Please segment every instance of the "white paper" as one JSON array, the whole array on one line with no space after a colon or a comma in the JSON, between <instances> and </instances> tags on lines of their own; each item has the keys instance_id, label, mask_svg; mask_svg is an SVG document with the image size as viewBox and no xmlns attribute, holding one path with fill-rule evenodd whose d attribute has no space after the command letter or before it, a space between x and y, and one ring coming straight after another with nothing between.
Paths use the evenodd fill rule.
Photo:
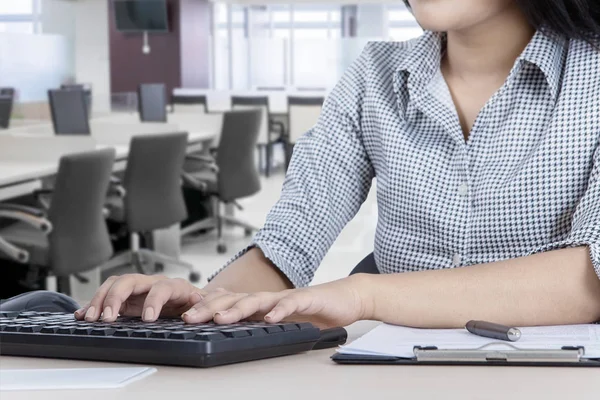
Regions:
<instances>
[{"instance_id":1,"label":"white paper","mask_svg":"<svg viewBox=\"0 0 600 400\"><path fill-rule=\"evenodd\" d=\"M382 324L355 341L339 348L338 352L345 354L384 355L408 358L414 358L414 346L435 346L439 349L451 350L476 349L483 346L490 345L501 350L510 350L509 343L477 336L470 333L464 329L420 329ZM600 358L600 325L569 325L567 326L532 327L520 328L522 335L519 341L510 343L518 349L529 350L537 349L550 350L557 350L565 346L583 346L585 350L584 358Z\"/></svg>"},{"instance_id":2,"label":"white paper","mask_svg":"<svg viewBox=\"0 0 600 400\"><path fill-rule=\"evenodd\" d=\"M4 370L0 370L0 391L48 390L89 389L104 389L121 388L132 382L142 379L157 371L155 368L140 367L142 368L90 368L68 369L38 369Z\"/></svg>"}]
</instances>

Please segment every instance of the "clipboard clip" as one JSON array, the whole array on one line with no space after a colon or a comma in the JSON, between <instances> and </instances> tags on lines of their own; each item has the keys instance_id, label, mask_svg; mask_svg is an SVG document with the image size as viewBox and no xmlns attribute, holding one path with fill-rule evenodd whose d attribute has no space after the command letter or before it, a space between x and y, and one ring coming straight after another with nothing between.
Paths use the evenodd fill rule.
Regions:
<instances>
[{"instance_id":1,"label":"clipboard clip","mask_svg":"<svg viewBox=\"0 0 600 400\"><path fill-rule=\"evenodd\" d=\"M583 347L564 347L559 350L550 350L542 349L522 350L509 343L501 342L490 343L475 349L462 349L458 350L440 349L434 346L422 347L417 345L413 350L417 361L422 362L475 362L482 363L495 362L518 363L532 363L530 362L543 363L557 362L564 363L576 363L580 362L585 352ZM509 348L504 350L497 348L498 344Z\"/></svg>"}]
</instances>

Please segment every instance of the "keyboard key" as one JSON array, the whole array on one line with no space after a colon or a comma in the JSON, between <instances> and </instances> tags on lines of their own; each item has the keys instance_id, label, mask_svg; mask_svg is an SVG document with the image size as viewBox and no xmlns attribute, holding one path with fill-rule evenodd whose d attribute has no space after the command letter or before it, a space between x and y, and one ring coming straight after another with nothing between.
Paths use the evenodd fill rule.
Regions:
<instances>
[{"instance_id":1,"label":"keyboard key","mask_svg":"<svg viewBox=\"0 0 600 400\"><path fill-rule=\"evenodd\" d=\"M150 334L150 338L159 338L161 339L168 338L171 333L171 331L165 330L155 330Z\"/></svg>"},{"instance_id":2,"label":"keyboard key","mask_svg":"<svg viewBox=\"0 0 600 400\"><path fill-rule=\"evenodd\" d=\"M26 332L35 333L41 331L41 330L43 327L39 325L26 325L21 327L20 332Z\"/></svg>"},{"instance_id":3,"label":"keyboard key","mask_svg":"<svg viewBox=\"0 0 600 400\"><path fill-rule=\"evenodd\" d=\"M248 330L244 329L226 329L221 331L226 337L235 338L245 337L250 336L250 332Z\"/></svg>"},{"instance_id":4,"label":"keyboard key","mask_svg":"<svg viewBox=\"0 0 600 400\"><path fill-rule=\"evenodd\" d=\"M282 324L281 327L282 327L284 331L293 331L300 330L300 328L296 325L298 324L288 323L286 324Z\"/></svg>"},{"instance_id":5,"label":"keyboard key","mask_svg":"<svg viewBox=\"0 0 600 400\"><path fill-rule=\"evenodd\" d=\"M202 332L195 335L194 340L203 341L217 341L226 339L225 335L219 332Z\"/></svg>"},{"instance_id":6,"label":"keyboard key","mask_svg":"<svg viewBox=\"0 0 600 400\"><path fill-rule=\"evenodd\" d=\"M90 335L95 336L111 336L115 333L116 329L107 327L101 328L103 327L99 328L96 328L92 329Z\"/></svg>"},{"instance_id":7,"label":"keyboard key","mask_svg":"<svg viewBox=\"0 0 600 400\"><path fill-rule=\"evenodd\" d=\"M283 332L283 328L281 326L277 325L269 325L262 328L265 329L269 334Z\"/></svg>"},{"instance_id":8,"label":"keyboard key","mask_svg":"<svg viewBox=\"0 0 600 400\"><path fill-rule=\"evenodd\" d=\"M149 330L133 330L132 334L131 332L131 337L137 337L146 338L150 335L151 331Z\"/></svg>"},{"instance_id":9,"label":"keyboard key","mask_svg":"<svg viewBox=\"0 0 600 400\"><path fill-rule=\"evenodd\" d=\"M303 322L305 323L299 323L297 324L300 330L311 329L312 329L316 327L312 324L308 322Z\"/></svg>"},{"instance_id":10,"label":"keyboard key","mask_svg":"<svg viewBox=\"0 0 600 400\"><path fill-rule=\"evenodd\" d=\"M75 328L69 327L61 327L56 330L57 335L58 334L65 334L69 335L73 333L75 330Z\"/></svg>"},{"instance_id":11,"label":"keyboard key","mask_svg":"<svg viewBox=\"0 0 600 400\"><path fill-rule=\"evenodd\" d=\"M86 327L83 327L79 328L75 328L73 334L78 335L84 335L86 336L90 334L93 329L94 328Z\"/></svg>"},{"instance_id":12,"label":"keyboard key","mask_svg":"<svg viewBox=\"0 0 600 400\"><path fill-rule=\"evenodd\" d=\"M196 336L196 332L184 331L174 331L170 333L169 339L175 339L186 340L194 338Z\"/></svg>"},{"instance_id":13,"label":"keyboard key","mask_svg":"<svg viewBox=\"0 0 600 400\"><path fill-rule=\"evenodd\" d=\"M40 331L40 333L49 333L54 334L59 328L59 326L44 326Z\"/></svg>"},{"instance_id":14,"label":"keyboard key","mask_svg":"<svg viewBox=\"0 0 600 400\"><path fill-rule=\"evenodd\" d=\"M3 331L6 332L19 332L21 328L21 325L17 324L12 324L8 325L5 325Z\"/></svg>"},{"instance_id":15,"label":"keyboard key","mask_svg":"<svg viewBox=\"0 0 600 400\"><path fill-rule=\"evenodd\" d=\"M119 337L130 337L133 331L132 329L117 329L114 334L114 336Z\"/></svg>"},{"instance_id":16,"label":"keyboard key","mask_svg":"<svg viewBox=\"0 0 600 400\"><path fill-rule=\"evenodd\" d=\"M255 337L264 336L268 335L267 331L263 328L262 327L258 328L249 328L248 331L251 335L251 336Z\"/></svg>"}]
</instances>

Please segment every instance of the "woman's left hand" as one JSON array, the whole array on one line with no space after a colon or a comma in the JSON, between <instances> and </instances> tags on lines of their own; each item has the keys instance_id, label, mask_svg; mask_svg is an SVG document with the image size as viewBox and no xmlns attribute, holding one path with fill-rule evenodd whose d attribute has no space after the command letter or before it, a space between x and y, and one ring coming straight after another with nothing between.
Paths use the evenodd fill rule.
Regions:
<instances>
[{"instance_id":1,"label":"woman's left hand","mask_svg":"<svg viewBox=\"0 0 600 400\"><path fill-rule=\"evenodd\" d=\"M277 323L284 320L295 321L308 321L323 329L332 327L345 326L365 318L365 301L361 295L356 277L351 277L325 284L299 289L286 290L281 292L235 293L220 289L211 292L182 316L186 323L201 323L213 320L219 324L226 324L233 323L243 320L264 320L270 323Z\"/></svg>"}]
</instances>

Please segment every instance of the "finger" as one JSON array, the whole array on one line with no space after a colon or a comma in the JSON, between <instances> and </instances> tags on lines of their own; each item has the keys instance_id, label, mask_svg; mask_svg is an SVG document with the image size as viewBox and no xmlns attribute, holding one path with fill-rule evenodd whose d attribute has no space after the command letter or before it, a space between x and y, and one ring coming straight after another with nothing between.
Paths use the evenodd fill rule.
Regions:
<instances>
[{"instance_id":1,"label":"finger","mask_svg":"<svg viewBox=\"0 0 600 400\"><path fill-rule=\"evenodd\" d=\"M222 324L234 323L251 317L256 314L264 314L272 310L272 309L281 299L284 295L280 293L261 292L263 293L254 293L242 298L229 309L221 311L217 311L214 317L215 322Z\"/></svg>"},{"instance_id":2,"label":"finger","mask_svg":"<svg viewBox=\"0 0 600 400\"><path fill-rule=\"evenodd\" d=\"M227 293L209 301L206 299L195 305L183 314L182 317L186 323L197 323L212 321L216 312L220 311L227 310L248 294L242 293Z\"/></svg>"},{"instance_id":3,"label":"finger","mask_svg":"<svg viewBox=\"0 0 600 400\"><path fill-rule=\"evenodd\" d=\"M277 323L281 321L285 318L296 313L301 313L309 309L312 302L312 298L307 292L302 292L286 296L278 302L275 306L265 317L265 321L272 323Z\"/></svg>"},{"instance_id":4,"label":"finger","mask_svg":"<svg viewBox=\"0 0 600 400\"><path fill-rule=\"evenodd\" d=\"M101 312L101 307L108 292L110 288L119 277L111 276L101 285L88 305L80 309L75 312L75 317L78 319L85 319L91 321L95 321L98 319Z\"/></svg>"},{"instance_id":5,"label":"finger","mask_svg":"<svg viewBox=\"0 0 600 400\"><path fill-rule=\"evenodd\" d=\"M125 275L116 280L108 291L100 309L103 313L103 320L107 322L112 322L116 320L118 316L118 312L121 308L124 302L132 295L137 295L149 292L154 284L167 278L149 276L138 274L132 274L130 275Z\"/></svg>"},{"instance_id":6,"label":"finger","mask_svg":"<svg viewBox=\"0 0 600 400\"><path fill-rule=\"evenodd\" d=\"M191 294L192 288L188 281L181 279L172 279L157 282L151 287L145 300L142 310L142 319L147 322L153 322L160 316L164 306L168 302L173 302L172 307L176 308L184 305L188 303ZM195 302L201 301L202 297L198 293L198 296L193 296L198 300Z\"/></svg>"}]
</instances>

